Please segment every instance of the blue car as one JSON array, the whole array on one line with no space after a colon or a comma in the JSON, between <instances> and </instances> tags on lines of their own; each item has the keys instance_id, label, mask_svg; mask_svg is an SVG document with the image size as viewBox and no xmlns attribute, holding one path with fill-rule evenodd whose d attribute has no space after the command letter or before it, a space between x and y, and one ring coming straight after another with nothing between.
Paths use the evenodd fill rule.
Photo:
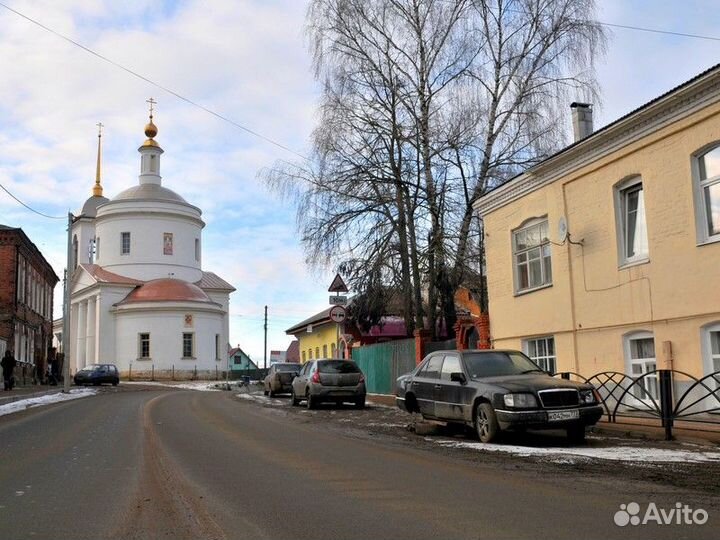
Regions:
<instances>
[{"instance_id":1,"label":"blue car","mask_svg":"<svg viewBox=\"0 0 720 540\"><path fill-rule=\"evenodd\" d=\"M116 386L119 384L119 373L115 365L111 364L93 364L85 367L78 371L74 377L74 384L80 386L89 384L96 385L100 385L106 383Z\"/></svg>"}]
</instances>

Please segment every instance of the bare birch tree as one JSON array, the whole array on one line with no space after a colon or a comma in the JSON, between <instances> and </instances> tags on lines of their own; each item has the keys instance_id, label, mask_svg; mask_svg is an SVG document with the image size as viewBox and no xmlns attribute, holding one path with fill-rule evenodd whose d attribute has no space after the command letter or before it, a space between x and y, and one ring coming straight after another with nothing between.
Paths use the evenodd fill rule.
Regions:
<instances>
[{"instance_id":1,"label":"bare birch tree","mask_svg":"<svg viewBox=\"0 0 720 540\"><path fill-rule=\"evenodd\" d=\"M403 312L408 328L451 329L455 321L454 293L481 266L480 228L473 218L473 203L489 189L500 184L559 149L564 141L564 112L571 99L595 97L593 58L604 50L605 37L600 27L593 23L594 0L311 0L306 19L316 75L323 85L320 120L313 136L313 158L307 163L280 163L261 173L269 185L298 201L298 225L310 264L341 267L356 290L380 301L364 301L377 314L389 288L403 293Z\"/></svg>"}]
</instances>

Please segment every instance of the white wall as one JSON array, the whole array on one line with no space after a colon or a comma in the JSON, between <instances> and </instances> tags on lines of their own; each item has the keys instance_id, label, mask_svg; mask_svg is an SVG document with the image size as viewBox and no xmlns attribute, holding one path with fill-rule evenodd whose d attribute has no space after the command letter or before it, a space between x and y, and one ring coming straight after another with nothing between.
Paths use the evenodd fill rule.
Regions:
<instances>
[{"instance_id":1,"label":"white wall","mask_svg":"<svg viewBox=\"0 0 720 540\"><path fill-rule=\"evenodd\" d=\"M96 224L96 235L100 240L101 247L100 256L96 262L107 270L125 276L146 281L153 279L172 277L195 283L202 278L201 261L195 258L195 240L200 239L200 251L202 251L202 229L204 224L199 217L199 213L184 205L153 202L151 207L143 208L143 203L131 200L126 212L116 207L117 203L106 204L99 212ZM124 256L121 252L121 232L131 232L131 253ZM164 233L173 233L173 255L164 255Z\"/></svg>"},{"instance_id":2,"label":"white wall","mask_svg":"<svg viewBox=\"0 0 720 540\"><path fill-rule=\"evenodd\" d=\"M148 371L154 366L155 371L171 370L174 364L175 372L198 370L203 371L219 369L225 369L223 341L221 341L221 359L218 363L215 354L215 334L223 335L224 315L218 312L193 311L191 308L175 311L127 311L121 310L115 313L116 321L115 362L122 373L128 372L131 362L133 372ZM195 358L191 360L182 358L183 332L193 332L195 336ZM150 360L138 360L138 335L145 332L150 332ZM185 322L185 314L193 314L193 327L186 327Z\"/></svg>"}]
</instances>

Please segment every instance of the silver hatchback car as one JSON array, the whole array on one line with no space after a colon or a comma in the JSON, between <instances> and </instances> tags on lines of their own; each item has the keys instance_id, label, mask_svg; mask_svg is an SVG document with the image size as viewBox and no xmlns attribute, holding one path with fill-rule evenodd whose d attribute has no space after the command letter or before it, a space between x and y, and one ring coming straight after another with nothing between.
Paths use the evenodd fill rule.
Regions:
<instances>
[{"instance_id":1,"label":"silver hatchback car","mask_svg":"<svg viewBox=\"0 0 720 540\"><path fill-rule=\"evenodd\" d=\"M307 408L311 409L321 402L333 402L337 403L348 402L354 403L357 408L364 408L366 396L365 378L358 366L353 361L338 359L319 359L306 362L298 375L292 382L292 405L298 405L301 400L305 400Z\"/></svg>"}]
</instances>

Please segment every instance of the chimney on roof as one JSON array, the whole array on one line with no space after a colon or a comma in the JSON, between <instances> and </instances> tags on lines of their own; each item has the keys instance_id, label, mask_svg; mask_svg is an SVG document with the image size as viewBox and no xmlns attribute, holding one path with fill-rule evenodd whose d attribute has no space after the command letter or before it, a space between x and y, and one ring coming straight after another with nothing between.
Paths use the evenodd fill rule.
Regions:
<instances>
[{"instance_id":1,"label":"chimney on roof","mask_svg":"<svg viewBox=\"0 0 720 540\"><path fill-rule=\"evenodd\" d=\"M572 110L572 115L574 138L574 142L580 141L593 133L593 121L592 104L585 103L573 102L570 106Z\"/></svg>"}]
</instances>

